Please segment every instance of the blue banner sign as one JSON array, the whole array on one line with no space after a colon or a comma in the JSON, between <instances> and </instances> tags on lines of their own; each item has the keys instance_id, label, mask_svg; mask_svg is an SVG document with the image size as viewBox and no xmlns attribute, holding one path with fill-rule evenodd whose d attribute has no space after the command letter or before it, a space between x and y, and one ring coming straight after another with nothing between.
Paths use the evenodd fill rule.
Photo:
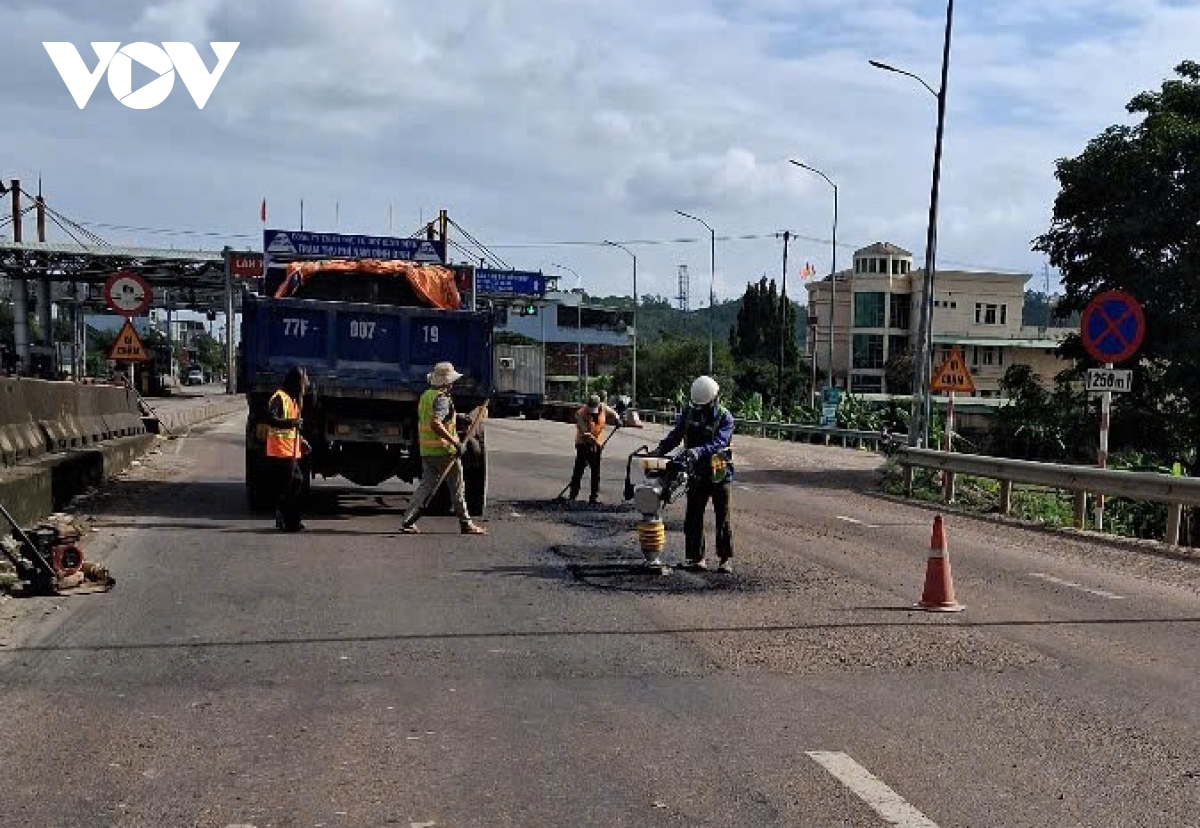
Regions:
<instances>
[{"instance_id":1,"label":"blue banner sign","mask_svg":"<svg viewBox=\"0 0 1200 828\"><path fill-rule=\"evenodd\" d=\"M264 230L263 250L267 259L287 261L301 259L319 259L326 258L400 260L444 264L444 256L439 242L416 238L381 237L280 230Z\"/></svg>"},{"instance_id":2,"label":"blue banner sign","mask_svg":"<svg viewBox=\"0 0 1200 828\"><path fill-rule=\"evenodd\" d=\"M539 272L488 269L480 268L475 270L476 291L481 294L504 294L518 296L544 296L546 289L546 277Z\"/></svg>"}]
</instances>

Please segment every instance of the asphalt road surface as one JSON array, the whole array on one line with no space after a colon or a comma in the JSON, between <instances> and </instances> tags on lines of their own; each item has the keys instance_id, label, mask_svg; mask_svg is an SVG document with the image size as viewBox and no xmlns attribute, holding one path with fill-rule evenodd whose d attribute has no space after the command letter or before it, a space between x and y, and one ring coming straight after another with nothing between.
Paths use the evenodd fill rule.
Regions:
<instances>
[{"instance_id":1,"label":"asphalt road surface","mask_svg":"<svg viewBox=\"0 0 1200 828\"><path fill-rule=\"evenodd\" d=\"M1200 565L1101 542L951 515L945 521L956 591L965 613L918 612L934 512L877 495L878 457L866 452L738 438L735 574L638 572L634 513L619 502L625 455L662 429L618 433L607 449L602 505L552 506L572 463L569 425L496 419L487 425L492 474L487 537L461 537L453 518L425 518L421 537L397 533L409 487L396 483L365 491L336 480L318 482L305 534L278 534L270 519L246 513L241 477L243 417L233 415L170 442L79 509L92 521L86 552L112 568L118 586L105 595L7 600L0 604L0 697L7 719L0 733L0 824L18 826L403 826L407 828L482 826L973 826L1147 826L1200 826ZM669 556L681 556L681 503L669 521Z\"/></svg>"}]
</instances>

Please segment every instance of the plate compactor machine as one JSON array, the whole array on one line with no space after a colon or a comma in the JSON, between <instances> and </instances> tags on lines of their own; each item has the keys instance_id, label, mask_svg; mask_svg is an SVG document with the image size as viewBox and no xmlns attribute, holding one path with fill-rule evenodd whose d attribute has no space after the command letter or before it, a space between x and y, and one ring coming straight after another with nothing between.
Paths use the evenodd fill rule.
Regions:
<instances>
[{"instance_id":1,"label":"plate compactor machine","mask_svg":"<svg viewBox=\"0 0 1200 828\"><path fill-rule=\"evenodd\" d=\"M628 456L623 499L632 501L641 515L637 528L639 544L647 567L658 568L665 574L670 571L662 559L666 536L663 514L667 506L681 498L686 493L691 471L685 452L670 458L652 454L648 446L644 445ZM635 484L632 479L635 462L641 473L641 480Z\"/></svg>"}]
</instances>

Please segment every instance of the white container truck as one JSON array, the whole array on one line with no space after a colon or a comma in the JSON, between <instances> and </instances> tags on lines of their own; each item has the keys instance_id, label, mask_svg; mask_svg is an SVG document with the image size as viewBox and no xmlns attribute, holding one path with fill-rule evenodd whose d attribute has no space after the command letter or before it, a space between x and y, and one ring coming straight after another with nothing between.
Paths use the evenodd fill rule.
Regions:
<instances>
[{"instance_id":1,"label":"white container truck","mask_svg":"<svg viewBox=\"0 0 1200 828\"><path fill-rule=\"evenodd\" d=\"M536 345L494 344L493 349L494 356L493 373L493 416L515 416L522 413L527 419L541 419L544 398L544 367L541 347Z\"/></svg>"}]
</instances>

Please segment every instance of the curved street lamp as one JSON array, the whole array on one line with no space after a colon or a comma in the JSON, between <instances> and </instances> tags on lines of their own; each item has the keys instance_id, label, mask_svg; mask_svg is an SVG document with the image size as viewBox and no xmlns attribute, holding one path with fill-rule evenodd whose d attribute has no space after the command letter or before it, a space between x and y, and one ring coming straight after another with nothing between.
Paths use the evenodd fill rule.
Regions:
<instances>
[{"instance_id":1,"label":"curved street lamp","mask_svg":"<svg viewBox=\"0 0 1200 828\"><path fill-rule=\"evenodd\" d=\"M710 233L710 290L708 316L709 339L708 372L711 377L713 371L713 347L714 325L713 321L715 296L715 232L711 226L698 217L675 209L676 213L684 217L698 222L708 229Z\"/></svg>"},{"instance_id":2,"label":"curved street lamp","mask_svg":"<svg viewBox=\"0 0 1200 828\"><path fill-rule=\"evenodd\" d=\"M914 409L917 415L909 429L908 446L927 446L931 414L931 392L929 388L932 356L932 324L934 275L936 260L937 220L948 72L951 44L953 0L947 0L940 89L935 91L928 83L915 74L875 60L868 61L872 67L914 78L937 99L937 120L927 234L925 263L920 311L918 353L914 361L913 384ZM920 408L915 403L920 398Z\"/></svg>"},{"instance_id":3,"label":"curved street lamp","mask_svg":"<svg viewBox=\"0 0 1200 828\"><path fill-rule=\"evenodd\" d=\"M631 394L633 401L633 405L637 405L637 356L638 334L637 311L639 301L637 283L637 256L625 246L605 239L605 244L624 251L632 258L633 276L633 326L631 386Z\"/></svg>"},{"instance_id":4,"label":"curved street lamp","mask_svg":"<svg viewBox=\"0 0 1200 828\"><path fill-rule=\"evenodd\" d=\"M789 159L789 163L818 175L830 185L833 191L834 200L831 254L830 287L830 310L828 330L828 387L834 387L833 348L833 336L836 290L837 250L838 200L838 186L823 172L815 168L795 160Z\"/></svg>"}]
</instances>

